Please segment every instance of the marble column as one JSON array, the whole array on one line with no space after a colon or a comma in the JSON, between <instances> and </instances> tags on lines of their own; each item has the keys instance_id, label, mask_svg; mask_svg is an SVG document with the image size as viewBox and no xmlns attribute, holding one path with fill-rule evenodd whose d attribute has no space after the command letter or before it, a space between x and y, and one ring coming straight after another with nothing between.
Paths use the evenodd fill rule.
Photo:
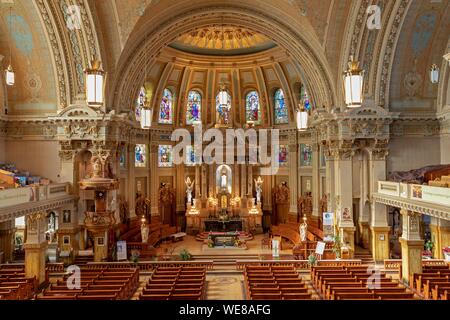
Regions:
<instances>
[{"instance_id":1,"label":"marble column","mask_svg":"<svg viewBox=\"0 0 450 320\"><path fill-rule=\"evenodd\" d=\"M326 186L327 204L327 208L328 212L332 212L335 213L336 211L336 205L335 198L336 200L335 185L335 160L334 156L328 153L325 155L326 165Z\"/></svg>"},{"instance_id":2,"label":"marble column","mask_svg":"<svg viewBox=\"0 0 450 320\"><path fill-rule=\"evenodd\" d=\"M208 197L213 197L215 196L216 182L215 184L216 170L216 166L215 164L211 164L210 166L209 164L209 172L208 193Z\"/></svg>"},{"instance_id":3,"label":"marble column","mask_svg":"<svg viewBox=\"0 0 450 320\"><path fill-rule=\"evenodd\" d=\"M422 253L424 245L424 241L421 237L420 228L421 218L421 214L408 210L402 209L401 212L403 223L402 237L400 239L402 251L402 280L407 283L410 283L411 276L415 273L422 273Z\"/></svg>"},{"instance_id":4,"label":"marble column","mask_svg":"<svg viewBox=\"0 0 450 320\"><path fill-rule=\"evenodd\" d=\"M12 261L13 257L14 246L15 238L15 222L14 220L10 220L2 223L0 223L0 252L3 252L3 263L7 262L8 261Z\"/></svg>"},{"instance_id":5,"label":"marble column","mask_svg":"<svg viewBox=\"0 0 450 320\"><path fill-rule=\"evenodd\" d=\"M318 222L320 215L320 200L321 196L320 191L320 148L319 144L313 144L312 147L313 151L312 158L312 203L313 207L312 214L312 219Z\"/></svg>"},{"instance_id":6,"label":"marble column","mask_svg":"<svg viewBox=\"0 0 450 320\"><path fill-rule=\"evenodd\" d=\"M248 198L252 198L253 196L253 167L250 163L248 166L247 183L247 196Z\"/></svg>"},{"instance_id":7,"label":"marble column","mask_svg":"<svg viewBox=\"0 0 450 320\"><path fill-rule=\"evenodd\" d=\"M208 196L207 182L208 176L207 164L202 164L201 169L201 196L202 200L206 200Z\"/></svg>"},{"instance_id":8,"label":"marble column","mask_svg":"<svg viewBox=\"0 0 450 320\"><path fill-rule=\"evenodd\" d=\"M234 183L233 192L233 197L239 197L240 193L239 182L239 165L238 163L234 163L233 170L234 177L233 175L233 185Z\"/></svg>"},{"instance_id":9,"label":"marble column","mask_svg":"<svg viewBox=\"0 0 450 320\"><path fill-rule=\"evenodd\" d=\"M194 184L195 190L195 199L200 199L201 195L201 175L200 171L201 165L195 165L195 186Z\"/></svg>"},{"instance_id":10,"label":"marble column","mask_svg":"<svg viewBox=\"0 0 450 320\"><path fill-rule=\"evenodd\" d=\"M47 240L46 242L45 232L47 228L46 215L43 211L37 213L31 214L26 217L27 233L27 240L24 246L25 252L25 273L27 277L35 277L39 285L40 285L46 281L46 267L45 269L46 260Z\"/></svg>"},{"instance_id":11,"label":"marble column","mask_svg":"<svg viewBox=\"0 0 450 320\"><path fill-rule=\"evenodd\" d=\"M176 211L179 212L184 212L186 209L186 203L185 199L187 195L186 193L185 174L185 165L183 164L178 164L180 165L176 165L176 186L175 184L176 192Z\"/></svg>"},{"instance_id":12,"label":"marble column","mask_svg":"<svg viewBox=\"0 0 450 320\"><path fill-rule=\"evenodd\" d=\"M297 184L297 176L295 173L297 169L298 158L297 145L296 143L290 143L289 146L288 160L289 168L289 183L290 195L289 214L296 216L298 211L297 204L298 194L297 189L298 191ZM286 219L289 221L289 218Z\"/></svg>"},{"instance_id":13,"label":"marble column","mask_svg":"<svg viewBox=\"0 0 450 320\"><path fill-rule=\"evenodd\" d=\"M246 199L247 191L247 173L246 164L241 164L241 189L240 187L241 195L240 194L241 199Z\"/></svg>"},{"instance_id":14,"label":"marble column","mask_svg":"<svg viewBox=\"0 0 450 320\"><path fill-rule=\"evenodd\" d=\"M372 243L372 254L375 261L382 261L389 258L390 254L389 242L390 228L388 222L388 217L387 206L371 200L370 206L371 212L371 222L370 229L372 233L371 239ZM386 163L385 158L388 152L384 150L374 150L370 153L369 164L369 193L370 195L377 191L378 187L378 181L382 181L386 179Z\"/></svg>"},{"instance_id":15,"label":"marble column","mask_svg":"<svg viewBox=\"0 0 450 320\"><path fill-rule=\"evenodd\" d=\"M159 216L158 201L159 186L158 167L158 144L154 143L150 145L150 153L149 157L150 161L150 169L151 193L151 212L152 216Z\"/></svg>"},{"instance_id":16,"label":"marble column","mask_svg":"<svg viewBox=\"0 0 450 320\"><path fill-rule=\"evenodd\" d=\"M135 191L136 186L135 177L135 145L131 144L127 146L127 169L128 175L127 179L128 185L126 199L128 203L130 215L130 219L136 216L135 211L136 189ZM152 176L152 172L150 172L150 176ZM153 204L153 197L152 199L151 198Z\"/></svg>"},{"instance_id":17,"label":"marble column","mask_svg":"<svg viewBox=\"0 0 450 320\"><path fill-rule=\"evenodd\" d=\"M443 248L450 246L450 221L432 217L430 225L431 236L433 244L433 257L437 259L444 259Z\"/></svg>"},{"instance_id":18,"label":"marble column","mask_svg":"<svg viewBox=\"0 0 450 320\"><path fill-rule=\"evenodd\" d=\"M335 164L335 169L336 195L336 211L338 219L338 225L342 242L350 248L350 257L354 252L355 248L354 239L354 234L356 229L354 225L353 214L353 197L352 174L352 163L353 151L349 148L342 148L337 151L337 158Z\"/></svg>"}]
</instances>

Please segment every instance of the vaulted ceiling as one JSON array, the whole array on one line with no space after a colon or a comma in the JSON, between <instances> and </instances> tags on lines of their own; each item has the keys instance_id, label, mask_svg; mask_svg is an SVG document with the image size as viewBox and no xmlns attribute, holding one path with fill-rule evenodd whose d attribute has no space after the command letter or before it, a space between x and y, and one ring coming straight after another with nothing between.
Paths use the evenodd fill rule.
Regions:
<instances>
[{"instance_id":1,"label":"vaulted ceiling","mask_svg":"<svg viewBox=\"0 0 450 320\"><path fill-rule=\"evenodd\" d=\"M3 57L3 68L9 63L9 45L12 44L12 63L17 76L16 86L7 90L7 104L11 115L39 115L53 113L66 107L84 101L83 69L87 67L92 55L100 56L108 74L107 91L109 109L129 110L140 87L146 80L140 71L146 63L154 64L163 50L169 45L196 54L222 54L215 43L204 41L223 23L229 27L231 38L227 47L228 54L238 55L267 50L274 46L283 50L299 64L299 72L310 89L313 102L317 105L341 108L343 103L342 74L350 54L354 54L366 70L366 97L384 107L399 111L413 110L427 112L441 110L448 104L448 63L443 62L442 55L448 52L450 11L449 0L434 1L410 0L216 0L75 0L48 1L40 0L19 1L11 0L12 4L1 2L0 7L0 53ZM367 15L366 8L373 3L381 7L381 30L370 30L366 27ZM432 62L441 66L441 84L432 86L428 80L428 69ZM75 4L80 8L81 25L79 29L70 28L70 6ZM417 81L412 87L405 83L406 76ZM9 41L9 22L12 22L12 42ZM11 19L9 13L10 5L12 9Z\"/></svg>"}]
</instances>

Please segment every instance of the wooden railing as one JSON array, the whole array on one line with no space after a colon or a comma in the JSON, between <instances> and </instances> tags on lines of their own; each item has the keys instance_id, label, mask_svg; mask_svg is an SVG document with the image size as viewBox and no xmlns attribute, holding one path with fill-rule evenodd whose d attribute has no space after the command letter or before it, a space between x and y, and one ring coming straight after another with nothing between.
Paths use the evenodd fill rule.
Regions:
<instances>
[{"instance_id":1,"label":"wooden railing","mask_svg":"<svg viewBox=\"0 0 450 320\"><path fill-rule=\"evenodd\" d=\"M62 273L65 271L64 264L62 263L47 263L46 266L46 271L50 273Z\"/></svg>"},{"instance_id":2,"label":"wooden railing","mask_svg":"<svg viewBox=\"0 0 450 320\"><path fill-rule=\"evenodd\" d=\"M384 262L384 269L387 270L401 270L402 263L402 259L385 259ZM440 266L444 265L444 266L448 264L445 260L439 259L425 259L423 260L422 261L422 266Z\"/></svg>"},{"instance_id":3,"label":"wooden railing","mask_svg":"<svg viewBox=\"0 0 450 320\"><path fill-rule=\"evenodd\" d=\"M93 270L97 269L110 268L114 269L115 268L137 267L141 271L152 271L156 268L160 266L167 267L178 267L187 266L204 267L208 270L214 269L214 265L213 260L195 260L191 261L147 261L135 263L126 261L127 262L88 262L84 268L93 269Z\"/></svg>"},{"instance_id":4,"label":"wooden railing","mask_svg":"<svg viewBox=\"0 0 450 320\"><path fill-rule=\"evenodd\" d=\"M307 260L236 260L236 266L237 270L244 270L246 265L261 266L292 266L297 269L309 270L310 266ZM361 259L350 259L348 260L321 260L317 262L317 266L346 266L361 265Z\"/></svg>"}]
</instances>

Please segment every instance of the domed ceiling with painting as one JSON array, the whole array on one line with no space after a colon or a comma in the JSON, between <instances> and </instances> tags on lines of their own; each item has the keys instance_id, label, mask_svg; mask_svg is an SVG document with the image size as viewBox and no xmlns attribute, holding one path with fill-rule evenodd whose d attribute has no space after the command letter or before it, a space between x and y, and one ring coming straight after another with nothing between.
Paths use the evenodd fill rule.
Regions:
<instances>
[{"instance_id":1,"label":"domed ceiling with painting","mask_svg":"<svg viewBox=\"0 0 450 320\"><path fill-rule=\"evenodd\" d=\"M261 34L242 27L226 26L219 25L210 27L200 28L181 35L169 46L187 52L192 53L210 55L235 55L257 53L274 47L277 45L265 36Z\"/></svg>"}]
</instances>

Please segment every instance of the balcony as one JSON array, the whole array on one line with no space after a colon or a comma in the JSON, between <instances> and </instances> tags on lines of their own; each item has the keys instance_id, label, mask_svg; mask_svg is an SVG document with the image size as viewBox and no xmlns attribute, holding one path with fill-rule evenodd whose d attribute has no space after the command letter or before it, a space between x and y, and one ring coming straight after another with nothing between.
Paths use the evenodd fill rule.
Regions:
<instances>
[{"instance_id":1,"label":"balcony","mask_svg":"<svg viewBox=\"0 0 450 320\"><path fill-rule=\"evenodd\" d=\"M413 211L443 219L450 220L450 188L425 185L403 183L386 181L378 181L378 190L373 195L375 202Z\"/></svg>"},{"instance_id":2,"label":"balcony","mask_svg":"<svg viewBox=\"0 0 450 320\"><path fill-rule=\"evenodd\" d=\"M30 186L19 188L0 190L0 223L18 217L35 212L56 209L71 202L73 202L74 198L70 193L70 187L69 183L57 183L53 184L34 186Z\"/></svg>"}]
</instances>

